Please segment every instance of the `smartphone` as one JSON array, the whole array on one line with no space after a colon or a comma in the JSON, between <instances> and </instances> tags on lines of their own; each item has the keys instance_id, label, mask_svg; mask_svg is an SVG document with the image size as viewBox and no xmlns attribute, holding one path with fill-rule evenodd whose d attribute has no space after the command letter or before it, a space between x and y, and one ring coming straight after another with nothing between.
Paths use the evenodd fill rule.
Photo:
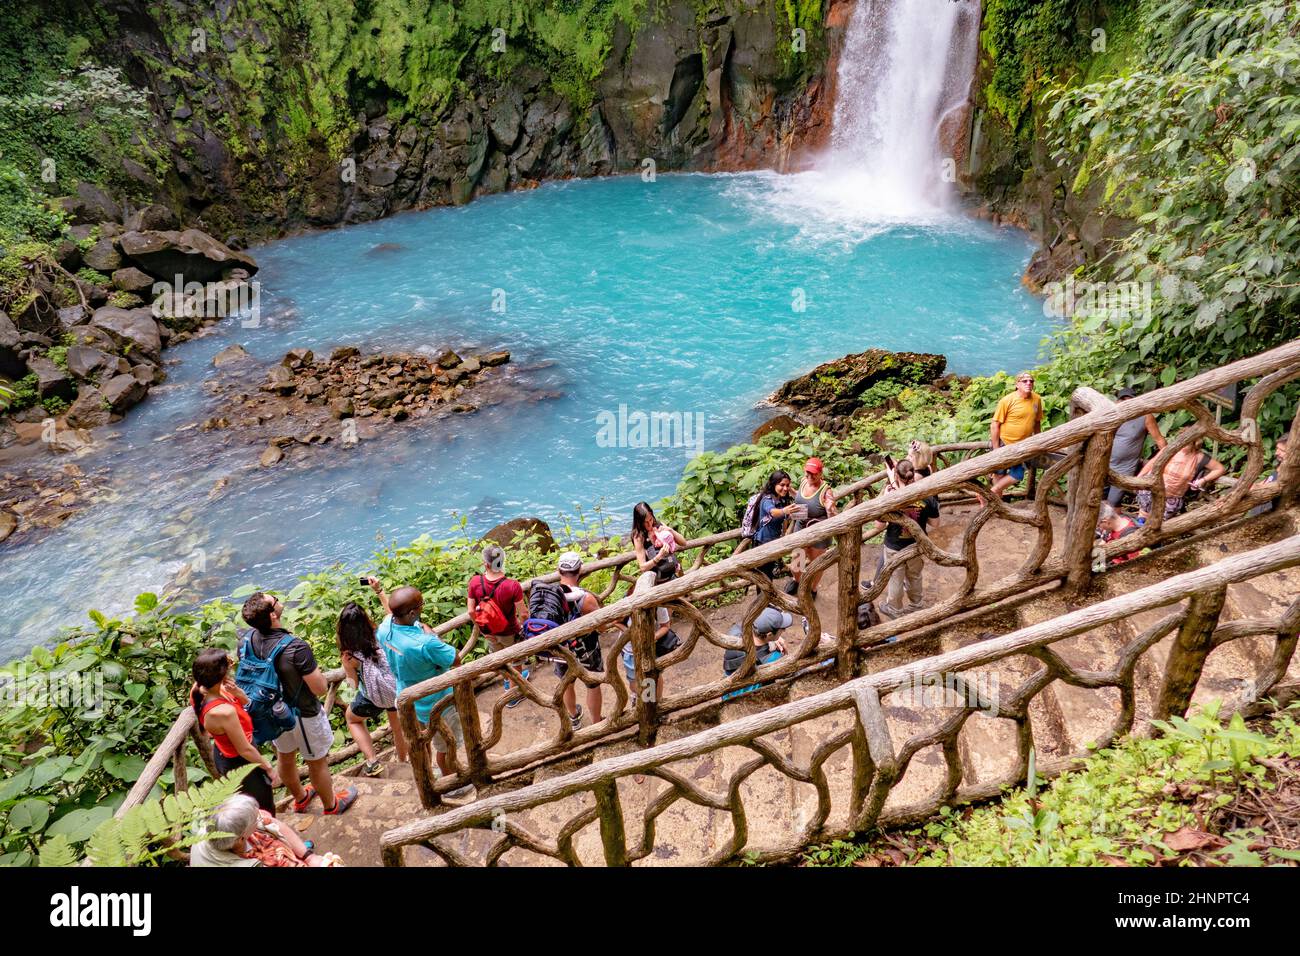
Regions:
<instances>
[{"instance_id":1,"label":"smartphone","mask_svg":"<svg viewBox=\"0 0 1300 956\"><path fill-rule=\"evenodd\" d=\"M360 576L358 580L361 585L369 585L369 576Z\"/></svg>"},{"instance_id":2,"label":"smartphone","mask_svg":"<svg viewBox=\"0 0 1300 956\"><path fill-rule=\"evenodd\" d=\"M887 454L884 457L886 475L888 484L892 486L897 486L897 481L895 472L897 464L891 455Z\"/></svg>"}]
</instances>

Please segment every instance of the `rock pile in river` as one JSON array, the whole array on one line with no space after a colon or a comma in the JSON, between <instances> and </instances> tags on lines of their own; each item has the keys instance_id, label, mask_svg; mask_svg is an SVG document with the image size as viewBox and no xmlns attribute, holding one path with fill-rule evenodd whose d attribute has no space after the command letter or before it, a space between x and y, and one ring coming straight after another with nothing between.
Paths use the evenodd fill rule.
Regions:
<instances>
[{"instance_id":1,"label":"rock pile in river","mask_svg":"<svg viewBox=\"0 0 1300 956\"><path fill-rule=\"evenodd\" d=\"M453 403L487 369L508 363L510 354L503 350L465 358L448 349L433 359L422 355L403 353L376 353L363 356L355 346L336 348L326 361L318 361L311 350L292 349L280 363L269 370L261 391L285 397L291 396L310 405L326 406L334 419L384 416L398 422L436 405L452 403L452 410L462 410Z\"/></svg>"}]
</instances>

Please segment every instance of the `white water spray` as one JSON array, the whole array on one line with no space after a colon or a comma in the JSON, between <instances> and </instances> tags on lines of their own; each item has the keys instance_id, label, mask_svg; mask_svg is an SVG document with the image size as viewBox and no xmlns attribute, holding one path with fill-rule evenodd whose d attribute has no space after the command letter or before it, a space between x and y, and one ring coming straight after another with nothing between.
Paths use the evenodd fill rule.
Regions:
<instances>
[{"instance_id":1,"label":"white water spray","mask_svg":"<svg viewBox=\"0 0 1300 956\"><path fill-rule=\"evenodd\" d=\"M772 178L764 203L776 215L798 223L810 238L854 243L900 224L950 225L962 221L950 215L957 158L947 155L965 133L962 111L968 100L976 61L980 12L979 0L858 0L849 21L839 62L830 149L809 172Z\"/></svg>"},{"instance_id":2,"label":"white water spray","mask_svg":"<svg viewBox=\"0 0 1300 956\"><path fill-rule=\"evenodd\" d=\"M978 0L859 0L848 25L837 74L838 85L827 171L853 180L849 202L902 217L943 206L951 193L952 157L944 157L939 135L944 119L967 103L975 62L979 11Z\"/></svg>"}]
</instances>

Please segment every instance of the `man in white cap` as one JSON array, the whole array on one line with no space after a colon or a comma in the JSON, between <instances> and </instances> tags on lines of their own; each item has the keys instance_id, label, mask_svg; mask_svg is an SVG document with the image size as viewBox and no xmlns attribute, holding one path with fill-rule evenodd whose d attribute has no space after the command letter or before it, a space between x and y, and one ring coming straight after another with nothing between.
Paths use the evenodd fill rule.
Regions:
<instances>
[{"instance_id":1,"label":"man in white cap","mask_svg":"<svg viewBox=\"0 0 1300 956\"><path fill-rule=\"evenodd\" d=\"M592 613L602 606L598 597L580 586L579 581L582 569L582 557L578 552L568 551L560 556L557 566L560 585L564 590L571 614L576 617ZM598 632L593 631L566 642L565 647L571 651L586 670L598 674L605 670ZM584 709L576 703L576 687L580 681L574 681L565 688L562 697L572 728L576 731L582 724ZM602 721L602 705L601 686L587 687L586 698L586 713L590 715L590 724ZM555 663L555 675L561 679L567 674L568 666L563 660Z\"/></svg>"}]
</instances>

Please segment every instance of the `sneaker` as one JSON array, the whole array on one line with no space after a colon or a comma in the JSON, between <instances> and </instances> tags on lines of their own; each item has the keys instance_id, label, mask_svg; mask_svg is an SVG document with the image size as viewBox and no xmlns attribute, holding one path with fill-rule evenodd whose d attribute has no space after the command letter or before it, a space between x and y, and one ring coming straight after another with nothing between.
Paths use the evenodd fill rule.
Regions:
<instances>
[{"instance_id":1,"label":"sneaker","mask_svg":"<svg viewBox=\"0 0 1300 956\"><path fill-rule=\"evenodd\" d=\"M340 815L346 812L353 804L357 800L358 792L355 787L350 787L341 792L335 792L335 804L333 808L324 810L324 815Z\"/></svg>"},{"instance_id":2,"label":"sneaker","mask_svg":"<svg viewBox=\"0 0 1300 956\"><path fill-rule=\"evenodd\" d=\"M477 799L477 792L474 784L467 784L463 786L445 793L441 797L442 803L449 806L463 806Z\"/></svg>"},{"instance_id":3,"label":"sneaker","mask_svg":"<svg viewBox=\"0 0 1300 956\"><path fill-rule=\"evenodd\" d=\"M507 703L507 708L514 708L523 702L525 698L521 689L516 698ZM521 677L525 680L529 679L530 673L528 667L521 670ZM507 692L510 690L510 681L506 679L503 690Z\"/></svg>"},{"instance_id":4,"label":"sneaker","mask_svg":"<svg viewBox=\"0 0 1300 956\"><path fill-rule=\"evenodd\" d=\"M864 591L870 591L874 587L876 582L873 578L872 580L860 582L860 588Z\"/></svg>"},{"instance_id":5,"label":"sneaker","mask_svg":"<svg viewBox=\"0 0 1300 956\"><path fill-rule=\"evenodd\" d=\"M570 725L572 730L576 731L582 726L583 713L583 709L581 705L577 705L577 709L575 714L569 716Z\"/></svg>"},{"instance_id":6,"label":"sneaker","mask_svg":"<svg viewBox=\"0 0 1300 956\"><path fill-rule=\"evenodd\" d=\"M304 813L310 806L317 794L313 786L309 784L306 786L304 797L300 800L296 800L293 805L293 809L295 813Z\"/></svg>"},{"instance_id":7,"label":"sneaker","mask_svg":"<svg viewBox=\"0 0 1300 956\"><path fill-rule=\"evenodd\" d=\"M906 613L912 613L925 609L928 605L922 602L913 602L908 605L906 609Z\"/></svg>"},{"instance_id":8,"label":"sneaker","mask_svg":"<svg viewBox=\"0 0 1300 956\"><path fill-rule=\"evenodd\" d=\"M377 777L382 775L383 771L383 765L379 760L362 763L361 771L364 776L371 777Z\"/></svg>"},{"instance_id":9,"label":"sneaker","mask_svg":"<svg viewBox=\"0 0 1300 956\"><path fill-rule=\"evenodd\" d=\"M883 603L877 608L881 615L892 619L901 616L904 612L900 609Z\"/></svg>"}]
</instances>

